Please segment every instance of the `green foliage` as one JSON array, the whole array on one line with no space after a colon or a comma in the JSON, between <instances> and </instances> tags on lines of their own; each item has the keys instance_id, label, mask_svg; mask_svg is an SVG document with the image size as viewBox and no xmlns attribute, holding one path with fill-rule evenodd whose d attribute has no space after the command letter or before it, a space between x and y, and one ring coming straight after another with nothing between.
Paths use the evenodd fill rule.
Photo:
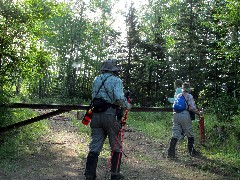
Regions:
<instances>
[{"instance_id":1,"label":"green foliage","mask_svg":"<svg viewBox=\"0 0 240 180\"><path fill-rule=\"evenodd\" d=\"M203 147L199 143L200 134L199 125L199 121L193 121L193 126L195 137L195 145L197 149L199 149L206 159L203 163L198 165L198 168L204 171L210 171L220 169L226 173L231 173L233 177L239 177L240 161L239 151L240 143L239 145L240 133L240 120L239 116L234 116L232 122L228 124L224 123L225 122L219 123L216 117L211 114L204 114L205 123L205 127L206 141ZM129 117L127 120L127 124L128 128L134 129L139 131L144 134L153 139L153 141L162 142L168 147L169 140L171 136L172 118L172 113L162 112L156 113L134 112L130 112ZM187 140L186 139L178 142L178 148L177 148L179 152L186 153ZM141 139L138 140L141 142ZM220 128L224 127L224 129Z\"/></svg>"},{"instance_id":2,"label":"green foliage","mask_svg":"<svg viewBox=\"0 0 240 180\"><path fill-rule=\"evenodd\" d=\"M64 12L64 6L56 4L52 1L43 1L39 0L31 1L25 0L27 1L19 1L15 2L9 1L1 1L0 4L1 9L0 20L1 23L0 28L1 41L0 50L0 72L2 80L7 86L9 82L10 83L14 83L18 78L27 79L27 77L41 77L49 66L49 62L50 56L48 50L42 48L42 44L41 39L45 32L47 33L46 28L43 32L42 26L42 22L54 16L58 16L60 14Z\"/></svg>"},{"instance_id":3,"label":"green foliage","mask_svg":"<svg viewBox=\"0 0 240 180\"><path fill-rule=\"evenodd\" d=\"M238 147L239 149L240 128L239 123L240 125L240 119L238 115L232 117L232 121L227 123L222 121L221 123L216 116L209 114L205 116L206 131L207 145L220 153L220 152L224 152L228 153L231 152L234 154L238 152L239 151Z\"/></svg>"},{"instance_id":4,"label":"green foliage","mask_svg":"<svg viewBox=\"0 0 240 180\"><path fill-rule=\"evenodd\" d=\"M17 101L46 103L89 104L81 99L89 100L91 96L91 87L93 79L99 72L101 61L109 55L113 57L120 57L122 69L121 75L126 89L136 90L136 103L146 106L161 105L166 103L166 96L172 97L174 92L173 83L176 78L180 78L186 81L190 81L194 90L193 95L199 107L203 106L208 114L216 118L216 124L210 127L217 127L226 126L225 130L234 143L238 142L230 130L231 125L234 132L238 134L237 122L236 118L239 114L239 68L239 4L236 0L205 1L151 1L144 8L136 9L132 4L125 12L127 31L127 38L120 40L120 33L113 29L113 20L111 16L112 5L113 1L92 1L88 4L82 1L78 1L75 7L54 1L46 0L4 1L0 2L0 90L1 103L9 103L16 94L20 97ZM156 132L164 130L156 119L161 119L163 115L153 113L132 113L133 119L129 118L129 124L141 129L139 122L151 137L160 138ZM8 110L0 112L2 117L1 125L15 122L15 112ZM167 120L166 126L171 124L171 117L166 116ZM139 114L148 122L140 120L136 122L134 118L140 119ZM221 141L217 135L212 134L219 144ZM225 85L227 89L227 95L221 92ZM28 98L37 98L41 100L35 101ZM61 101L56 101L55 97L61 98Z\"/></svg>"},{"instance_id":5,"label":"green foliage","mask_svg":"<svg viewBox=\"0 0 240 180\"><path fill-rule=\"evenodd\" d=\"M1 64L0 71L7 86L14 84L18 87L16 80L23 83L29 96L42 98L49 97L80 97L87 100L91 98L91 85L94 78L99 72L99 64L109 55L127 60L120 63L123 67L121 77L127 89L137 89L136 94L139 98L141 105L153 106L156 102L148 99L153 99L166 103L166 96L173 96L173 83L176 78L181 78L185 80L189 80L194 88L194 97L198 98L199 92L204 90L213 92L205 97L218 96L219 90L224 83L233 83L232 91L239 89L238 64L239 55L238 36L238 26L239 17L237 12L239 5L233 0L213 2L203 1L205 2L193 1L187 2L159 1L149 2L146 9L136 9L132 3L125 12L127 19L127 39L120 39L120 33L113 29L113 20L110 13L112 1L101 2L92 0L89 4L81 1L74 4L57 3L52 1L34 0L26 0L13 3L4 0L1 7L1 31L2 43L0 51Z\"/></svg>"},{"instance_id":6,"label":"green foliage","mask_svg":"<svg viewBox=\"0 0 240 180\"><path fill-rule=\"evenodd\" d=\"M202 151L206 157L214 161L211 163L209 169L214 168L214 166L218 167L223 168L227 171L232 173L235 177L239 175L240 161L239 151L240 145L240 119L238 115L232 117L232 121L227 123L222 121L223 122L219 122L218 117L211 114L207 114L206 116L205 114L205 124L206 142L204 148L202 148ZM222 162L220 163L216 163L216 161Z\"/></svg>"},{"instance_id":7,"label":"green foliage","mask_svg":"<svg viewBox=\"0 0 240 180\"><path fill-rule=\"evenodd\" d=\"M38 151L37 147L32 145L38 140L39 137L45 133L47 133L47 126L46 122L42 121L16 129L3 133L0 138L1 143L0 150L0 158L13 158L16 156L20 156L31 153L34 151ZM1 126L6 126L32 117L37 114L31 111L33 110L19 110L21 109L15 110L9 110L8 109L7 114L2 112L5 112L5 109L1 109L0 113L5 120L3 125L2 120L1 122Z\"/></svg>"},{"instance_id":8,"label":"green foliage","mask_svg":"<svg viewBox=\"0 0 240 180\"><path fill-rule=\"evenodd\" d=\"M232 122L235 115L239 115L239 112L238 107L240 102L235 98L235 97L224 94L221 95L221 96L214 98L210 99L209 97L207 105L205 105L206 107L205 111L208 113L212 114L213 116L216 115L218 121L221 122L230 123Z\"/></svg>"}]
</instances>

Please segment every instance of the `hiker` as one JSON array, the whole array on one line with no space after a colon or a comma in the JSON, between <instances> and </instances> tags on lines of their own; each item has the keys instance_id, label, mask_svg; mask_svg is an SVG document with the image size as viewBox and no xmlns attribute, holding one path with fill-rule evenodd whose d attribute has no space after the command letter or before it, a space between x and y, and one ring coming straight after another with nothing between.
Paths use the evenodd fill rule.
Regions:
<instances>
[{"instance_id":1,"label":"hiker","mask_svg":"<svg viewBox=\"0 0 240 180\"><path fill-rule=\"evenodd\" d=\"M189 111L191 111L198 115L199 115L203 112L200 112L196 107L195 102L192 95L188 92L190 92L190 84L186 82L182 85L183 92L178 95L177 98L181 96L183 96L185 103L186 101L187 106L185 109L180 112L178 111L179 112L173 111L173 116L172 137L170 142L170 146L168 150L168 157L171 158L175 158L175 150L177 142L181 137L182 130L184 130L184 132L188 139L188 147L189 155L192 156L196 156L201 154L199 152L195 150L194 145L194 137L192 125L192 121L190 117Z\"/></svg>"},{"instance_id":2,"label":"hiker","mask_svg":"<svg viewBox=\"0 0 240 180\"><path fill-rule=\"evenodd\" d=\"M175 98L176 98L178 94L182 93L182 87L183 81L181 79L177 79L176 81L175 79L174 85L175 91L174 98L168 98L168 101L171 103L173 103Z\"/></svg>"},{"instance_id":3,"label":"hiker","mask_svg":"<svg viewBox=\"0 0 240 180\"><path fill-rule=\"evenodd\" d=\"M91 131L91 141L89 145L89 152L87 158L85 173L86 180L96 180L96 172L98 160L99 155L102 150L105 139L108 137L112 155L111 160L111 180L120 179L124 179L124 175L120 174L120 169L122 153L121 136L118 135L122 127L121 120L122 114L123 116L123 111L127 109L130 110L131 106L124 95L122 80L118 76L120 68L117 64L116 60L107 60L102 63L101 70L101 74L95 78L92 87L92 98L103 100L103 102L107 103L108 107L104 112L94 112L95 109L93 109L93 115L90 123ZM105 106L104 104L101 106Z\"/></svg>"},{"instance_id":4,"label":"hiker","mask_svg":"<svg viewBox=\"0 0 240 180\"><path fill-rule=\"evenodd\" d=\"M183 81L181 79L177 79L176 81L175 79L174 85L175 91L174 98L168 98L168 100L170 103L174 103L174 99L176 99L178 94L182 93L182 87ZM184 139L185 135L184 136L184 131L182 128L181 137L179 140Z\"/></svg>"},{"instance_id":5,"label":"hiker","mask_svg":"<svg viewBox=\"0 0 240 180\"><path fill-rule=\"evenodd\" d=\"M182 87L183 81L181 79L177 79L174 83L174 86L176 90L175 91L174 98L177 98L177 95L181 93L182 93Z\"/></svg>"}]
</instances>

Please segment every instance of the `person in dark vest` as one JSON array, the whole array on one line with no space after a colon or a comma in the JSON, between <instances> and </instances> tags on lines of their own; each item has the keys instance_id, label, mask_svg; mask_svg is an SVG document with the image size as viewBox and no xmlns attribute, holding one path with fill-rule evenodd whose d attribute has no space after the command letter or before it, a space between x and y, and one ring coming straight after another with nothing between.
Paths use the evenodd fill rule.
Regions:
<instances>
[{"instance_id":1,"label":"person in dark vest","mask_svg":"<svg viewBox=\"0 0 240 180\"><path fill-rule=\"evenodd\" d=\"M186 82L182 84L182 88L183 92L178 95L177 97L183 95L185 99L187 105L187 109L182 111L183 112L173 112L173 120L172 133L172 137L170 141L170 145L168 151L168 158L175 158L175 151L176 145L179 139L181 139L183 130L188 139L188 151L190 156L197 156L201 154L199 152L195 150L194 145L194 135L192 126L192 122L189 111L191 111L198 115L203 114L196 107L195 102L192 95L189 92L191 91L190 84Z\"/></svg>"},{"instance_id":2,"label":"person in dark vest","mask_svg":"<svg viewBox=\"0 0 240 180\"><path fill-rule=\"evenodd\" d=\"M118 76L120 68L117 64L117 60L107 60L102 63L101 70L102 73L98 76L95 79L92 86L92 98L96 98L101 99L108 103L109 107L103 112L94 112L90 123L91 131L91 141L89 145L89 152L87 158L86 164L85 173L86 180L96 180L96 172L98 160L99 155L102 150L105 139L108 137L112 155L111 160L111 180L125 179L124 177L120 172L122 153L121 136L117 137L122 127L121 122L121 118L119 118L119 112L121 113L126 109L130 110L131 106L128 102L124 94L124 90L122 80ZM118 110L122 109L123 111Z\"/></svg>"}]
</instances>

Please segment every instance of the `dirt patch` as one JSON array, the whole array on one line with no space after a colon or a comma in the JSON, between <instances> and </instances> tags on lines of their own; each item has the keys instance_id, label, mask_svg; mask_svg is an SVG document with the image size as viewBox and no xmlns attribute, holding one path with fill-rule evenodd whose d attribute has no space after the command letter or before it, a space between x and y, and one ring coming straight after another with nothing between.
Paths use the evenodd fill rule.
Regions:
<instances>
[{"instance_id":1,"label":"dirt patch","mask_svg":"<svg viewBox=\"0 0 240 180\"><path fill-rule=\"evenodd\" d=\"M50 132L39 140L39 143L34 145L38 147L38 151L31 154L27 157L14 159L5 162L10 166L5 169L0 170L0 179L7 180L83 180L86 157L88 150L88 137L79 135L77 127L72 125L71 119L62 115L50 119L51 127ZM177 160L169 160L166 156L167 145L162 143L159 141L154 141L142 133L133 129L127 128L127 132L125 132L124 153L122 167L122 173L125 175L126 179L133 180L151 180L155 179L178 180L196 180L231 179L230 177L226 178L226 176L212 172L203 171L198 168L199 163L203 162L204 158L190 158L186 153L180 152L179 156L182 157ZM100 156L97 173L98 175L97 179L100 180L109 179L106 175L108 168L108 163L109 159Z\"/></svg>"}]
</instances>

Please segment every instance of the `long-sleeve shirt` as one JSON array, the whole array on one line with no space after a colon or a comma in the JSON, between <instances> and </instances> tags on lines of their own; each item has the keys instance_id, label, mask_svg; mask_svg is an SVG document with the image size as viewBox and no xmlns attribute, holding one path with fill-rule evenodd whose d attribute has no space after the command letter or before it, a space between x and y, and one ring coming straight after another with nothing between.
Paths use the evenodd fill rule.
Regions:
<instances>
[{"instance_id":1,"label":"long-sleeve shirt","mask_svg":"<svg viewBox=\"0 0 240 180\"><path fill-rule=\"evenodd\" d=\"M183 88L179 87L178 88L177 87L174 95L174 99L178 97L176 96L181 93L182 93L182 89Z\"/></svg>"},{"instance_id":2,"label":"long-sleeve shirt","mask_svg":"<svg viewBox=\"0 0 240 180\"><path fill-rule=\"evenodd\" d=\"M95 79L92 86L92 98L101 98L105 100L109 103L113 104L118 105L124 108L130 109L130 105L127 101L126 97L125 97L123 89L123 85L122 80L118 77L117 77L110 73L103 73L95 78ZM102 85L103 81L107 78L103 85ZM100 87L100 91L99 89Z\"/></svg>"},{"instance_id":3,"label":"long-sleeve shirt","mask_svg":"<svg viewBox=\"0 0 240 180\"><path fill-rule=\"evenodd\" d=\"M199 110L197 108L194 100L192 95L186 92L181 93L184 95L186 102L187 100L187 106L188 104L187 110L195 112L197 114L199 114ZM178 96L180 96L179 94Z\"/></svg>"},{"instance_id":4,"label":"long-sleeve shirt","mask_svg":"<svg viewBox=\"0 0 240 180\"><path fill-rule=\"evenodd\" d=\"M183 88L180 87L176 88L174 96L174 98L168 98L168 100L170 103L174 103L174 101L177 97L178 94L182 93L182 89Z\"/></svg>"}]
</instances>

